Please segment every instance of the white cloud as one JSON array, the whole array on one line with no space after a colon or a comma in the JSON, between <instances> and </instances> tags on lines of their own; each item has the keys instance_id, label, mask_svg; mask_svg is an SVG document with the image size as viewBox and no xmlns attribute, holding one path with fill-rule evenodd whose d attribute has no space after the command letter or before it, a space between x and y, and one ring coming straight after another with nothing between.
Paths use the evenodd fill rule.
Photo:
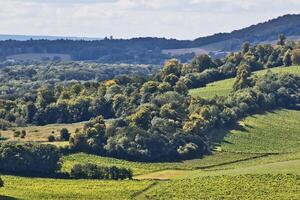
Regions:
<instances>
[{"instance_id":1,"label":"white cloud","mask_svg":"<svg viewBox=\"0 0 300 200\"><path fill-rule=\"evenodd\" d=\"M296 0L186 0L83 0L0 0L0 21L1 33L18 34L53 35L94 36L102 37L112 35L116 37L123 37L154 36L190 39L217 32L229 31L240 28L278 16L289 13L297 13L300 9L300 1Z\"/></svg>"}]
</instances>

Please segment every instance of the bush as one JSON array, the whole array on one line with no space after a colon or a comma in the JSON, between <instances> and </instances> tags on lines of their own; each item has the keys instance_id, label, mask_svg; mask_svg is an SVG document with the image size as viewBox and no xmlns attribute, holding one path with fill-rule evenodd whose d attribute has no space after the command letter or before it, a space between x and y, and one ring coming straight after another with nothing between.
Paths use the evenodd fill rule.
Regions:
<instances>
[{"instance_id":1,"label":"bush","mask_svg":"<svg viewBox=\"0 0 300 200\"><path fill-rule=\"evenodd\" d=\"M55 136L53 135L49 135L48 138L48 142L54 142L55 140Z\"/></svg>"},{"instance_id":2,"label":"bush","mask_svg":"<svg viewBox=\"0 0 300 200\"><path fill-rule=\"evenodd\" d=\"M0 146L0 172L6 173L26 175L32 176L43 175L53 175L56 171L60 169L60 165L59 161L60 157L57 147L51 145L47 145L30 143L3 142Z\"/></svg>"},{"instance_id":3,"label":"bush","mask_svg":"<svg viewBox=\"0 0 300 200\"><path fill-rule=\"evenodd\" d=\"M14 137L19 137L21 134L21 132L19 131L14 131L13 136Z\"/></svg>"},{"instance_id":4,"label":"bush","mask_svg":"<svg viewBox=\"0 0 300 200\"><path fill-rule=\"evenodd\" d=\"M0 187L3 187L4 185L4 183L2 179L1 178L0 176Z\"/></svg>"},{"instance_id":5,"label":"bush","mask_svg":"<svg viewBox=\"0 0 300 200\"><path fill-rule=\"evenodd\" d=\"M131 179L132 177L132 172L130 169L122 168L118 168L114 166L110 167L97 166L97 165L90 163L86 163L88 164L75 164L71 170L70 176L73 178L80 179L111 179L115 180L122 179L120 180L127 179Z\"/></svg>"},{"instance_id":6,"label":"bush","mask_svg":"<svg viewBox=\"0 0 300 200\"><path fill-rule=\"evenodd\" d=\"M64 128L60 130L60 140L63 141L69 141L70 135L69 131L67 130L69 129Z\"/></svg>"},{"instance_id":7,"label":"bush","mask_svg":"<svg viewBox=\"0 0 300 200\"><path fill-rule=\"evenodd\" d=\"M20 136L20 138L24 139L26 136L26 131L24 130L22 130Z\"/></svg>"}]
</instances>

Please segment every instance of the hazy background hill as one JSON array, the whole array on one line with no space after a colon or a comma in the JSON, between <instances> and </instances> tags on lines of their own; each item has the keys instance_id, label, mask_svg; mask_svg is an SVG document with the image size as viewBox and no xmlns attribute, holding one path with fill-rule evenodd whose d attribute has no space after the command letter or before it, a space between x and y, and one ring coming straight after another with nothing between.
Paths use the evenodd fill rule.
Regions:
<instances>
[{"instance_id":1,"label":"hazy background hill","mask_svg":"<svg viewBox=\"0 0 300 200\"><path fill-rule=\"evenodd\" d=\"M110 39L96 40L92 38L74 38L38 36L0 36L0 40L7 39L13 40L0 41L0 58L2 61L7 60L13 61L24 60L58 60L95 61L103 63L127 63L150 64L161 64L167 59L174 57L178 58L183 62L190 60L196 54L210 53L209 54L216 57L223 56L228 52L238 50L245 41L255 44L260 43L272 43L277 40L279 34L285 34L289 40L298 40L300 37L300 15L286 15L272 20L228 33L220 33L210 36L198 38L194 40L181 40L161 38L153 38L149 37L145 38L121 39ZM31 38L34 40L29 40Z\"/></svg>"}]
</instances>

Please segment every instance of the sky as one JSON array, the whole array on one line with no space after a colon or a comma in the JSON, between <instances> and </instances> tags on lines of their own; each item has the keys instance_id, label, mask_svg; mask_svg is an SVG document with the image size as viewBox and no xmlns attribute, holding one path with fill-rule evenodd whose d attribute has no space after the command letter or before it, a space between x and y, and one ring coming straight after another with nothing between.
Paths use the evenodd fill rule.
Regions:
<instances>
[{"instance_id":1,"label":"sky","mask_svg":"<svg viewBox=\"0 0 300 200\"><path fill-rule=\"evenodd\" d=\"M286 14L296 14L300 13L300 0L0 0L0 34L31 35L68 36L89 37L99 37L112 36L115 38L150 37L161 37L181 39L192 39L220 32L228 32L261 22Z\"/></svg>"}]
</instances>

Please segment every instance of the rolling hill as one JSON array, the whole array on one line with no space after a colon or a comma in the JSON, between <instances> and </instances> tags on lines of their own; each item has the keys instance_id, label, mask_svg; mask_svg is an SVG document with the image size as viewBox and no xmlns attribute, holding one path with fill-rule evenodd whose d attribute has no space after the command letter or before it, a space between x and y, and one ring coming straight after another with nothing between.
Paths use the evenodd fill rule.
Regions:
<instances>
[{"instance_id":1,"label":"rolling hill","mask_svg":"<svg viewBox=\"0 0 300 200\"><path fill-rule=\"evenodd\" d=\"M24 41L17 41L20 40L29 39L33 36L8 36L16 40L4 41L0 41L0 59L5 60L8 56L22 54L42 53L61 54L69 55L72 59L81 61L86 60L95 60L104 63L129 63L152 64L161 64L167 59L174 57L179 59L183 62L186 62L192 58L194 54L210 53L211 56L220 57L226 55L226 52L239 50L243 42L248 41L253 44L262 43L274 43L277 39L279 34L285 34L289 40L298 40L300 37L300 14L296 15L287 15L245 28L228 33L220 33L210 36L198 38L194 40L181 40L161 38L155 38L149 37L143 38L121 39L107 39L94 41L90 39L77 40L83 38L77 38L33 37L34 40Z\"/></svg>"}]
</instances>

